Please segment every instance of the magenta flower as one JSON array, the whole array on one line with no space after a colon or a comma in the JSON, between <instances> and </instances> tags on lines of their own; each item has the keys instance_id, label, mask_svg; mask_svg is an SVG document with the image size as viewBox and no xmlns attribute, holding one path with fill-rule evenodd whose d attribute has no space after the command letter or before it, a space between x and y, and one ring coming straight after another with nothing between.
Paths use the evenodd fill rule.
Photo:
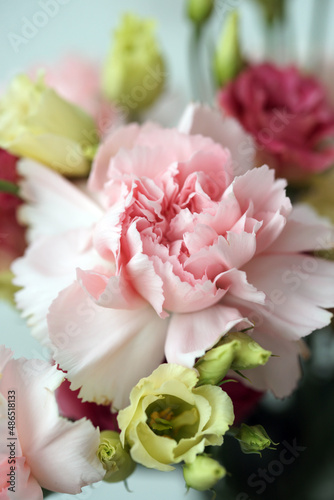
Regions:
<instances>
[{"instance_id":1,"label":"magenta flower","mask_svg":"<svg viewBox=\"0 0 334 500\"><path fill-rule=\"evenodd\" d=\"M266 162L272 167L276 169L278 175L289 180L296 180L309 174L326 170L334 164L334 110L326 96L325 88L313 77L302 75L295 67L281 68L269 63L264 63L249 67L219 92L218 97L219 103L223 111L236 118L239 122L253 137L257 144L258 158L259 165Z\"/></svg>"}]
</instances>

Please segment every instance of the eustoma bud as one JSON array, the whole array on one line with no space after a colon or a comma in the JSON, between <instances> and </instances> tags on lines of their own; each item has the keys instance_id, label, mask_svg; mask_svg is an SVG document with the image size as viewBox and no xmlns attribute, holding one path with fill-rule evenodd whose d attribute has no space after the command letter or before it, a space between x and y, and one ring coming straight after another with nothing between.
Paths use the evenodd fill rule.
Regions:
<instances>
[{"instance_id":1,"label":"eustoma bud","mask_svg":"<svg viewBox=\"0 0 334 500\"><path fill-rule=\"evenodd\" d=\"M225 468L215 460L206 455L198 455L193 463L187 464L183 467L183 475L188 488L192 488L201 491L209 490L214 487L219 480L225 476L226 472Z\"/></svg>"},{"instance_id":2,"label":"eustoma bud","mask_svg":"<svg viewBox=\"0 0 334 500\"><path fill-rule=\"evenodd\" d=\"M261 451L267 448L272 449L271 444L277 445L270 438L265 430L262 425L249 426L243 423L238 431L231 431L236 439L239 441L240 446L242 450L245 454L256 453L261 455Z\"/></svg>"},{"instance_id":3,"label":"eustoma bud","mask_svg":"<svg viewBox=\"0 0 334 500\"><path fill-rule=\"evenodd\" d=\"M107 471L103 481L112 482L116 482L123 481L132 474L136 466L135 462L132 459L129 454L123 447L119 438L119 434L115 431L102 431L100 435L100 444L98 450L97 455L105 470Z\"/></svg>"},{"instance_id":4,"label":"eustoma bud","mask_svg":"<svg viewBox=\"0 0 334 500\"><path fill-rule=\"evenodd\" d=\"M219 40L217 46L214 58L214 73L218 86L223 86L236 77L244 67L245 63L241 53L239 37L239 17L238 12L234 11L228 14L228 15Z\"/></svg>"},{"instance_id":5,"label":"eustoma bud","mask_svg":"<svg viewBox=\"0 0 334 500\"><path fill-rule=\"evenodd\" d=\"M264 349L248 335L243 332L232 332L225 335L220 341L217 346L210 350L196 362L195 367L199 373L199 381L198 385L208 384L219 385L222 380L230 369L237 371L254 368L265 364L271 355L271 352Z\"/></svg>"},{"instance_id":6,"label":"eustoma bud","mask_svg":"<svg viewBox=\"0 0 334 500\"><path fill-rule=\"evenodd\" d=\"M133 14L126 14L123 18L121 23L115 32L112 45L105 64L102 79L103 90L107 98L131 115L151 105L162 92L165 82L165 66L160 47L155 36L155 21L150 19L141 19Z\"/></svg>"},{"instance_id":7,"label":"eustoma bud","mask_svg":"<svg viewBox=\"0 0 334 500\"><path fill-rule=\"evenodd\" d=\"M212 12L214 5L214 0L188 0L187 11L188 16L191 21L197 25L203 24L210 16Z\"/></svg>"}]
</instances>

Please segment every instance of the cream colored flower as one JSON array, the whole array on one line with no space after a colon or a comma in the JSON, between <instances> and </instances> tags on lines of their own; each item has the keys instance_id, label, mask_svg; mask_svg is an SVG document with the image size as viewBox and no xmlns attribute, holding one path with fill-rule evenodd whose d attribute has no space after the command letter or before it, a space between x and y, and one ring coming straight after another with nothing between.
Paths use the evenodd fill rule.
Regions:
<instances>
[{"instance_id":1,"label":"cream colored flower","mask_svg":"<svg viewBox=\"0 0 334 500\"><path fill-rule=\"evenodd\" d=\"M78 107L61 98L55 91L44 84L42 76L35 82L31 81L28 76L22 74L16 77L0 100L0 146L15 155L34 159L48 166L62 174L74 177L87 175L90 168L90 162L85 156L85 150L98 143L96 129L93 119Z\"/></svg>"},{"instance_id":2,"label":"cream colored flower","mask_svg":"<svg viewBox=\"0 0 334 500\"><path fill-rule=\"evenodd\" d=\"M130 454L135 461L149 468L153 468L163 471L168 471L174 468L170 465L184 461L191 464L207 445L221 445L223 441L223 436L233 422L234 418L232 402L229 397L221 388L209 385L195 387L198 381L196 370L169 363L160 365L149 377L141 379L131 392L130 397L131 405L119 412L118 421L121 432L120 438L123 446L127 443L130 447Z\"/></svg>"}]
</instances>

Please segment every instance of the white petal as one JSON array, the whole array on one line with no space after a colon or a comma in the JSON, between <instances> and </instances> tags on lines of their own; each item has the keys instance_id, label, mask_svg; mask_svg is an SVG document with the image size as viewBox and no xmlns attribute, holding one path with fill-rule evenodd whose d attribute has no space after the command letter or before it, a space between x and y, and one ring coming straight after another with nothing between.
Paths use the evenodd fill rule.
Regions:
<instances>
[{"instance_id":1,"label":"white petal","mask_svg":"<svg viewBox=\"0 0 334 500\"><path fill-rule=\"evenodd\" d=\"M164 359L164 346L168 321L160 318L150 306L132 310L117 310L98 306L87 296L78 283L75 283L61 292L50 308L48 319L51 340L54 347L54 358L61 368L67 371L67 377L72 383L70 388L74 390L81 387L79 397L86 401L93 401L100 404L106 404L113 401L114 407L118 409L127 405L130 391L135 384L143 377L149 375Z\"/></svg>"},{"instance_id":2,"label":"white petal","mask_svg":"<svg viewBox=\"0 0 334 500\"><path fill-rule=\"evenodd\" d=\"M28 231L29 241L35 241L38 236L52 235L69 229L81 227L85 228L89 227L101 217L102 211L100 207L91 199L73 184L52 170L32 160L24 159L18 162L18 171L24 178L21 184L21 195L27 203L20 209L19 218L23 223L33 227Z\"/></svg>"}]
</instances>

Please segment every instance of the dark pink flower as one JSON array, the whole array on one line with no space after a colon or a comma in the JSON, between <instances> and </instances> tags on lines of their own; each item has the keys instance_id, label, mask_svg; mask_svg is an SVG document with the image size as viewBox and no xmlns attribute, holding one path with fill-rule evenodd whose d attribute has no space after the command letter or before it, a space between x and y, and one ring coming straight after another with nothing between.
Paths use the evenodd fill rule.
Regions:
<instances>
[{"instance_id":1,"label":"dark pink flower","mask_svg":"<svg viewBox=\"0 0 334 500\"><path fill-rule=\"evenodd\" d=\"M277 170L278 174L291 180L296 180L308 174L326 170L334 164L334 110L329 103L324 87L313 77L303 75L294 67L281 68L269 63L263 63L249 67L219 92L218 98L221 108L228 114L238 119L242 126L256 139L258 154L258 164L261 165L265 162Z\"/></svg>"},{"instance_id":2,"label":"dark pink flower","mask_svg":"<svg viewBox=\"0 0 334 500\"><path fill-rule=\"evenodd\" d=\"M16 196L5 192L0 192L0 272L8 269L13 260L23 254L26 245L24 233L25 233L24 227L19 224L16 217L16 210L20 203L20 199ZM0 148L0 179L14 183L18 182L18 175L16 169L17 158L13 156Z\"/></svg>"},{"instance_id":3,"label":"dark pink flower","mask_svg":"<svg viewBox=\"0 0 334 500\"><path fill-rule=\"evenodd\" d=\"M66 379L56 391L56 398L61 415L72 420L79 420L84 417L85 417L91 421L95 427L99 427L100 431L107 430L114 430L119 431L117 420L117 414L110 411L110 405L101 405L91 402L84 402L78 397L79 393L79 390L73 391L70 388L70 384Z\"/></svg>"}]
</instances>

